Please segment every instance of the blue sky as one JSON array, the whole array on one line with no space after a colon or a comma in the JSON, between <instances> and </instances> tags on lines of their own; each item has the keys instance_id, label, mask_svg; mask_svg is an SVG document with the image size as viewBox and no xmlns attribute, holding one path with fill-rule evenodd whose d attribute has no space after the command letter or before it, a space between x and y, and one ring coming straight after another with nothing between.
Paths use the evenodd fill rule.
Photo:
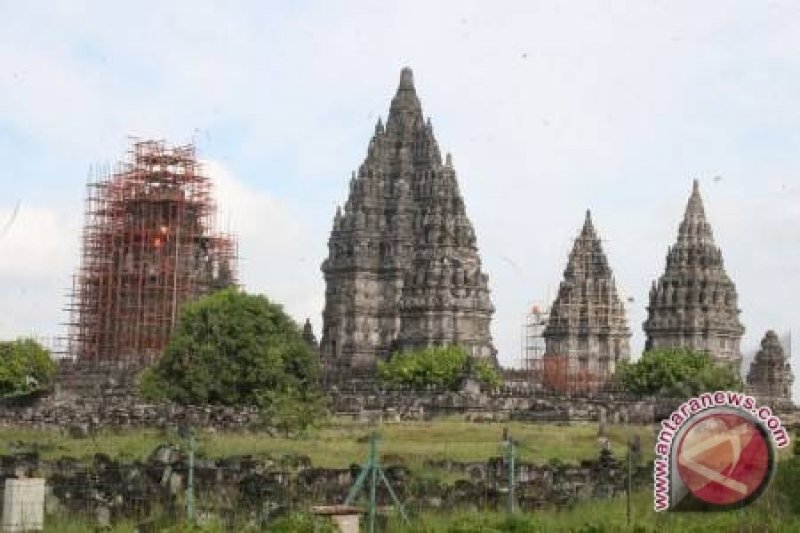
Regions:
<instances>
[{"instance_id":1,"label":"blue sky","mask_svg":"<svg viewBox=\"0 0 800 533\"><path fill-rule=\"evenodd\" d=\"M241 279L247 288L280 300L298 321L308 316L319 326L324 290L320 268L335 206L345 200L350 173L361 163L376 119L385 115L403 65L412 66L425 113L431 116L441 148L452 153L469 214L475 227L497 310L493 330L502 363L511 364L519 357L520 317L530 304L553 295L586 208L591 208L621 289L634 300L628 312L635 351L644 344L641 329L649 284L662 272L667 248L674 241L693 177L700 179L707 210L729 273L739 288L746 351L755 347L767 328L800 331L796 302L800 296L800 73L800 6L795 2L693 1L569 2L130 2L16 2L0 0L0 229L19 203L18 216L0 240L0 336L63 334L65 294L77 263L86 176L124 156L130 136L163 138L178 144L194 140L216 184L222 224L239 234Z\"/></svg>"}]
</instances>

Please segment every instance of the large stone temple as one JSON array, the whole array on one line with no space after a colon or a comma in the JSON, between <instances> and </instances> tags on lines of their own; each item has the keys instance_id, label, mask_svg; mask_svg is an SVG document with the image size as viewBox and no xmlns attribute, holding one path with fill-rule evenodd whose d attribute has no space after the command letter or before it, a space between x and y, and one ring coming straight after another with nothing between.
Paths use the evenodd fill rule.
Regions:
<instances>
[{"instance_id":1,"label":"large stone temple","mask_svg":"<svg viewBox=\"0 0 800 533\"><path fill-rule=\"evenodd\" d=\"M426 121L414 86L412 70L404 68L397 92L392 100L386 125L379 119L368 147L366 158L351 180L349 196L343 210L337 208L328 245L329 255L322 265L326 286L326 293L320 349L324 364L335 367L368 369L396 352L419 347L453 344L464 346L474 357L496 363L496 351L492 343L490 324L494 309L490 299L487 276L482 272L474 230L467 216L450 155L443 162L430 120Z\"/></svg>"},{"instance_id":2,"label":"large stone temple","mask_svg":"<svg viewBox=\"0 0 800 533\"><path fill-rule=\"evenodd\" d=\"M628 327L624 305L618 294L613 274L592 221L591 214L587 210L584 224L572 248L556 298L552 305L547 325L544 331L545 345L544 361L545 367L545 381L551 381L550 385L558 385L557 381L588 381L582 386L598 385L610 378L618 362L629 359L630 352L629 343L631 333ZM553 363L558 360L563 361L562 375Z\"/></svg>"},{"instance_id":3,"label":"large stone temple","mask_svg":"<svg viewBox=\"0 0 800 533\"><path fill-rule=\"evenodd\" d=\"M747 391L758 399L761 403L766 403L774 407L791 405L792 386L794 379L790 364L776 333L770 329L765 335L761 342L761 347L751 364L747 379Z\"/></svg>"},{"instance_id":4,"label":"large stone temple","mask_svg":"<svg viewBox=\"0 0 800 533\"><path fill-rule=\"evenodd\" d=\"M711 227L706 217L697 179L695 179L683 220L680 225L676 244L668 249L665 272L652 286L649 298L648 317L644 324L646 336L646 349L672 348L685 348L709 353L718 362L728 364L738 373L741 366L740 340L745 330L739 319L738 297L735 286L725 271L721 251L715 244Z\"/></svg>"}]
</instances>

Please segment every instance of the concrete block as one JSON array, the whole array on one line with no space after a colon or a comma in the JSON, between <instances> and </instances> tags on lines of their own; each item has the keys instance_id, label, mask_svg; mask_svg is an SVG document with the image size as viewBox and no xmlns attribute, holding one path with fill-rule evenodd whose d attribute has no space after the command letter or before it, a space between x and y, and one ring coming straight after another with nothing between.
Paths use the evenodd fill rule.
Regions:
<instances>
[{"instance_id":1,"label":"concrete block","mask_svg":"<svg viewBox=\"0 0 800 533\"><path fill-rule=\"evenodd\" d=\"M6 533L29 531L43 531L44 522L45 482L44 478L29 478L27 479L6 479L4 497L2 531Z\"/></svg>"}]
</instances>

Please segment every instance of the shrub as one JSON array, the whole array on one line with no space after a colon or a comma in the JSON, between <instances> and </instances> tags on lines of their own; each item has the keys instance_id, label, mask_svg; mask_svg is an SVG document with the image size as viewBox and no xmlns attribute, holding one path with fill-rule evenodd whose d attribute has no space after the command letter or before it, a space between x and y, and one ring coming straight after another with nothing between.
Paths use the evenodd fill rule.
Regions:
<instances>
[{"instance_id":1,"label":"shrub","mask_svg":"<svg viewBox=\"0 0 800 533\"><path fill-rule=\"evenodd\" d=\"M321 397L317 391L319 361L302 338L299 328L280 306L259 295L250 295L232 287L183 305L177 325L163 356L154 367L144 372L140 380L140 395L153 400L166 399L182 404L254 405L260 407L271 426L279 425L287 431L291 428L305 429L322 411Z\"/></svg>"},{"instance_id":2,"label":"shrub","mask_svg":"<svg viewBox=\"0 0 800 533\"><path fill-rule=\"evenodd\" d=\"M742 384L738 374L726 366L716 364L708 354L681 349L658 349L644 352L641 358L634 363L622 362L617 366L616 378L619 384L628 392L637 396L657 395L675 397L689 397L704 392L719 390L741 390Z\"/></svg>"},{"instance_id":3,"label":"shrub","mask_svg":"<svg viewBox=\"0 0 800 533\"><path fill-rule=\"evenodd\" d=\"M0 342L0 396L4 396L28 393L40 389L45 389L52 385L56 371L56 364L51 357L49 351L34 340L29 338L23 338L12 341Z\"/></svg>"},{"instance_id":4,"label":"shrub","mask_svg":"<svg viewBox=\"0 0 800 533\"><path fill-rule=\"evenodd\" d=\"M465 378L471 377L491 388L499 387L501 381L497 371L485 361L472 359L463 347L452 345L442 347L429 347L395 354L389 361L378 363L378 375L383 382L405 385L420 389L432 387L440 389L457 390Z\"/></svg>"}]
</instances>

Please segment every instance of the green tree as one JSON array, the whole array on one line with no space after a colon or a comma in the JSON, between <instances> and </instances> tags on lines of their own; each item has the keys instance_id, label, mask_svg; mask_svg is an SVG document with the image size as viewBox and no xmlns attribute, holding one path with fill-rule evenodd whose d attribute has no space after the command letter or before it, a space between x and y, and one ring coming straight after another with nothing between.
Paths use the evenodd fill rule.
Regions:
<instances>
[{"instance_id":1,"label":"green tree","mask_svg":"<svg viewBox=\"0 0 800 533\"><path fill-rule=\"evenodd\" d=\"M637 396L657 395L671 397L688 397L704 392L720 390L741 390L742 384L738 374L728 367L716 364L708 354L682 349L659 349L644 352L637 362L622 362L617 366L616 377L619 384L628 392Z\"/></svg>"},{"instance_id":2,"label":"green tree","mask_svg":"<svg viewBox=\"0 0 800 533\"><path fill-rule=\"evenodd\" d=\"M254 405L261 409L270 425L283 412L281 424L284 428L305 429L322 410L322 398L318 391L319 361L302 338L299 327L278 305L259 295L250 295L235 288L229 288L188 303L182 307L178 323L162 358L140 377L140 393L146 398L155 400L166 399L182 404ZM292 416L298 410L307 412L309 416Z\"/></svg>"},{"instance_id":3,"label":"green tree","mask_svg":"<svg viewBox=\"0 0 800 533\"><path fill-rule=\"evenodd\" d=\"M383 382L422 388L431 387L450 390L457 390L465 378L472 377L490 388L497 388L501 383L496 370L484 361L473 360L462 346L449 345L442 347L428 347L394 354L390 360L378 363L378 375Z\"/></svg>"},{"instance_id":4,"label":"green tree","mask_svg":"<svg viewBox=\"0 0 800 533\"><path fill-rule=\"evenodd\" d=\"M31 338L21 338L16 340L0 342L0 396L4 396L29 393L35 390L44 389L52 385L56 371L56 365L47 349Z\"/></svg>"}]
</instances>

